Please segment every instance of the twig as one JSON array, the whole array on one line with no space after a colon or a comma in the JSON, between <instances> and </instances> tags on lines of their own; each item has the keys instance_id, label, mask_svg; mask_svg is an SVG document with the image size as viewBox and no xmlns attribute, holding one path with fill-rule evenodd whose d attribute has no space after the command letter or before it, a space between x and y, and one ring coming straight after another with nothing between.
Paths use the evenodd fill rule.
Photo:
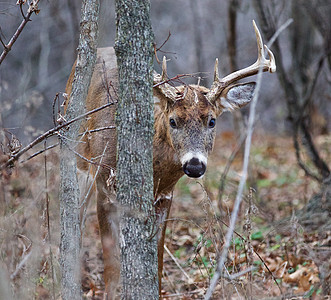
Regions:
<instances>
[{"instance_id":1,"label":"twig","mask_svg":"<svg viewBox=\"0 0 331 300\"><path fill-rule=\"evenodd\" d=\"M160 47L156 48L155 52L156 51L157 51L161 50L164 45L168 42L171 36L171 32L169 30L168 36L164 42L162 43Z\"/></svg>"},{"instance_id":2,"label":"twig","mask_svg":"<svg viewBox=\"0 0 331 300\"><path fill-rule=\"evenodd\" d=\"M232 214L231 215L230 225L226 235L225 243L223 249L222 253L220 257L216 271L213 277L210 285L205 296L205 300L211 299L212 294L221 275L222 271L231 241L235 226L238 215L239 209L241 203L243 191L246 183L250 151L252 137L254 124L255 120L255 111L262 80L262 68L261 66L257 76L257 82L252 101L251 100L250 110L247 129L247 135L245 143L244 158L242 172L242 176L240 180L236 197ZM287 21L284 25L279 28L274 35L276 37L288 26L289 26L291 22ZM268 47L271 48L271 43L268 43ZM274 41L273 36L269 41Z\"/></svg>"},{"instance_id":3,"label":"twig","mask_svg":"<svg viewBox=\"0 0 331 300\"><path fill-rule=\"evenodd\" d=\"M59 143L55 143L57 144L54 144L43 149L35 153L26 159L24 160L19 161L20 163L24 163L40 154L44 152L53 148L54 148L59 145Z\"/></svg>"},{"instance_id":4,"label":"twig","mask_svg":"<svg viewBox=\"0 0 331 300\"><path fill-rule=\"evenodd\" d=\"M172 81L179 80L177 79L188 77L192 77L192 74L180 74L166 80L164 80L160 82L153 85L153 89L154 88L160 85L171 82Z\"/></svg>"},{"instance_id":5,"label":"twig","mask_svg":"<svg viewBox=\"0 0 331 300\"><path fill-rule=\"evenodd\" d=\"M188 282L189 284L194 283L194 280L191 278L190 277L180 265L177 259L175 258L167 247L168 246L164 245L164 248L168 254L172 259L180 270L188 280Z\"/></svg>"},{"instance_id":6,"label":"twig","mask_svg":"<svg viewBox=\"0 0 331 300\"><path fill-rule=\"evenodd\" d=\"M55 114L55 107L56 103L59 103L59 93L56 93L56 94L53 100L52 111L53 118L53 122L54 126L58 126L57 125ZM60 111L58 109L58 115Z\"/></svg>"},{"instance_id":7,"label":"twig","mask_svg":"<svg viewBox=\"0 0 331 300\"><path fill-rule=\"evenodd\" d=\"M32 246L32 241L28 238L25 236L21 234L19 234L16 236L22 239L27 240L29 241L29 245L26 247L25 243L22 241L24 246L23 255L24 255L22 260L20 262L16 267L14 272L11 274L10 279L13 280L18 274L18 273L22 268L23 267L30 256L32 252L31 248Z\"/></svg>"},{"instance_id":8,"label":"twig","mask_svg":"<svg viewBox=\"0 0 331 300\"><path fill-rule=\"evenodd\" d=\"M91 164L96 165L96 166L105 168L109 170L113 170L113 168L108 165L99 163L94 161L90 160L79 153L70 147L66 141L65 142L65 137L59 135L60 138L62 143L71 151L77 156L81 159Z\"/></svg>"},{"instance_id":9,"label":"twig","mask_svg":"<svg viewBox=\"0 0 331 300\"><path fill-rule=\"evenodd\" d=\"M30 18L33 13L37 13L39 12L38 5L39 0L35 0L30 4L27 15L25 17L22 8L22 4L23 3L19 2L20 8L23 18L23 20L10 40L8 44L4 45L4 49L0 56L0 66L3 61L9 52L23 30L25 26L30 20ZM4 44L3 41L2 44Z\"/></svg>"},{"instance_id":10,"label":"twig","mask_svg":"<svg viewBox=\"0 0 331 300\"><path fill-rule=\"evenodd\" d=\"M46 138L53 135L58 131L63 128L68 126L74 122L79 120L89 115L97 112L105 108L114 104L116 103L107 103L107 104L92 110L81 115L69 121L55 127L47 131L43 134L38 137L33 141L25 147L21 149L18 153L12 156L7 162L0 166L0 170L1 170L7 167L15 161L23 154L33 147L37 144L41 142Z\"/></svg>"},{"instance_id":11,"label":"twig","mask_svg":"<svg viewBox=\"0 0 331 300\"><path fill-rule=\"evenodd\" d=\"M82 136L86 134L93 133L105 130L114 129L116 129L116 126L108 126L104 127L101 127L96 129L90 130L83 131L85 132L80 134L77 136Z\"/></svg>"},{"instance_id":12,"label":"twig","mask_svg":"<svg viewBox=\"0 0 331 300\"><path fill-rule=\"evenodd\" d=\"M227 275L229 276L223 275L222 277L231 281L239 277L240 277L245 274L250 272L250 273L258 268L256 267L252 266L248 268L232 275Z\"/></svg>"},{"instance_id":13,"label":"twig","mask_svg":"<svg viewBox=\"0 0 331 300\"><path fill-rule=\"evenodd\" d=\"M191 295L199 293L205 289L202 288L197 289L192 291L189 291L181 293L170 294L162 295L162 298L167 298L186 299L188 297L184 297L182 298L182 296L184 296Z\"/></svg>"},{"instance_id":14,"label":"twig","mask_svg":"<svg viewBox=\"0 0 331 300\"><path fill-rule=\"evenodd\" d=\"M280 26L278 30L275 32L271 38L268 43L268 48L272 47L271 46L276 40L282 31L284 31L293 21L293 19L291 18L287 20L284 24Z\"/></svg>"},{"instance_id":15,"label":"twig","mask_svg":"<svg viewBox=\"0 0 331 300\"><path fill-rule=\"evenodd\" d=\"M13 280L18 274L18 273L20 270L25 264L27 260L28 260L32 253L32 251L30 252L24 256L22 260L20 262L16 267L15 271L11 274L10 279Z\"/></svg>"},{"instance_id":16,"label":"twig","mask_svg":"<svg viewBox=\"0 0 331 300\"><path fill-rule=\"evenodd\" d=\"M160 47L156 48L156 44L154 44L154 53L157 63L159 64L161 63L159 59L158 60L157 51L160 51L165 44L167 43L170 38L171 34L171 33L169 30L168 36L164 42L162 43Z\"/></svg>"},{"instance_id":17,"label":"twig","mask_svg":"<svg viewBox=\"0 0 331 300\"><path fill-rule=\"evenodd\" d=\"M20 1L19 0L20 11L23 18L24 19L26 19L26 17L23 11L23 6L24 2Z\"/></svg>"},{"instance_id":18,"label":"twig","mask_svg":"<svg viewBox=\"0 0 331 300\"><path fill-rule=\"evenodd\" d=\"M219 206L221 203L222 197L224 192L225 182L229 170L232 163L242 146L246 136L245 134L242 134L239 139L238 143L237 143L235 148L232 152L230 156L227 161L227 163L223 172L221 176L220 183L218 190L218 196Z\"/></svg>"},{"instance_id":19,"label":"twig","mask_svg":"<svg viewBox=\"0 0 331 300\"><path fill-rule=\"evenodd\" d=\"M105 152L108 146L109 142L107 142L104 149L97 167L97 169L94 175L93 179L87 192L86 193L85 197L80 206L80 208L85 204L90 194L92 188L99 172L100 168L102 165L102 161L104 157Z\"/></svg>"}]
</instances>

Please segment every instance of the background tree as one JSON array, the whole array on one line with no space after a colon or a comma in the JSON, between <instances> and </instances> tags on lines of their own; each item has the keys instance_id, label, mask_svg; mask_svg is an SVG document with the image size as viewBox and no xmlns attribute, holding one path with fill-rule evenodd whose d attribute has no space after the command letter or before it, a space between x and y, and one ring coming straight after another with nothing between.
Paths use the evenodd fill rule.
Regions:
<instances>
[{"instance_id":1,"label":"background tree","mask_svg":"<svg viewBox=\"0 0 331 300\"><path fill-rule=\"evenodd\" d=\"M118 160L117 165L117 198L121 208L120 238L122 293L122 299L158 299L157 254L157 245L156 236L153 232L154 215L153 200L153 178L152 147L154 116L152 90L153 76L153 35L150 18L150 4L148 0L138 0L132 1L116 0L116 9L117 31L115 46L118 64L119 84L119 99L117 113Z\"/></svg>"},{"instance_id":2,"label":"background tree","mask_svg":"<svg viewBox=\"0 0 331 300\"><path fill-rule=\"evenodd\" d=\"M314 98L324 96L316 94L316 88L324 62L330 60L330 28L318 27L320 33L324 40L324 46L320 52L315 52L312 46L316 35L316 30L312 22L318 18L314 17L312 21L309 16L314 16L319 15L321 19L326 19L326 24L330 24L330 6L324 6L324 14L318 7L317 1L314 6L310 1L298 0L291 1L292 16L294 21L292 26L290 26L290 52L292 63L291 68L285 68L284 63L285 58L278 41L275 41L274 47L277 60L277 71L278 77L284 91L287 107L288 119L292 127L292 136L298 163L302 167L306 174L319 182L320 184L325 185L322 189L327 191L331 182L330 177L330 170L326 162L323 161L315 145L311 130L312 126L311 122L313 110L312 110ZM274 33L276 29L277 19L272 12L275 8L275 4L271 4L258 0L254 0L255 7L261 24L261 28L268 40ZM322 219L328 223L330 222L329 215L313 220L310 225L314 228L318 227ZM302 158L302 147L307 155L314 168L313 170ZM322 215L325 215L325 208L320 207L320 202L315 208L321 211ZM331 195L326 198L329 211L331 206ZM311 3L307 6L302 4Z\"/></svg>"},{"instance_id":3,"label":"background tree","mask_svg":"<svg viewBox=\"0 0 331 300\"><path fill-rule=\"evenodd\" d=\"M61 131L60 142L60 175L61 179L60 186L60 204L61 226L60 261L62 274L61 278L62 290L62 299L81 299L80 260L81 260L80 251L81 240L80 219L80 194L77 173L77 168L76 155L73 151L77 144L77 140L81 122L78 121L71 124L69 128ZM85 102L96 59L97 40L98 30L99 4L99 0L83 0L81 14L81 22L77 61L76 60L75 72L71 95L68 95L69 102L65 117L70 120L80 115L84 112Z\"/></svg>"},{"instance_id":4,"label":"background tree","mask_svg":"<svg viewBox=\"0 0 331 300\"><path fill-rule=\"evenodd\" d=\"M291 5L292 16L294 21L290 29L290 52L292 63L290 69L284 66L285 57L278 41L275 41L274 52L277 62L277 71L278 77L284 91L287 107L288 119L291 125L293 142L298 163L308 176L316 180L321 186L321 191L311 199L304 209L297 213L301 225L308 231L318 230L321 232L330 230L331 226L331 177L330 170L327 164L321 157L315 145L312 130L313 125L312 120L315 112L313 99L320 97L327 97L327 94L317 93L318 84L321 79L321 74L324 67L330 71L330 52L331 30L330 26L331 6L324 1L292 0ZM269 39L275 31L277 20L272 12L275 10L275 4L271 4L264 1L254 0L255 6L264 35ZM326 264L319 264L320 275L323 283L323 292L326 296L331 293L330 279L330 266ZM317 31L323 40L323 46L318 53L313 47ZM303 151L306 155L307 161L303 158Z\"/></svg>"}]
</instances>

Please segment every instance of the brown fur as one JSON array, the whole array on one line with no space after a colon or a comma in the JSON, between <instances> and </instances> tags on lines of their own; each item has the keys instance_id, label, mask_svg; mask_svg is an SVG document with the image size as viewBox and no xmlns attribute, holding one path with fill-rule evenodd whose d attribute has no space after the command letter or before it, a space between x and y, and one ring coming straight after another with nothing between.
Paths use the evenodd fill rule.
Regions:
<instances>
[{"instance_id":1,"label":"brown fur","mask_svg":"<svg viewBox=\"0 0 331 300\"><path fill-rule=\"evenodd\" d=\"M163 261L163 247L166 224L171 204L171 194L177 181L184 175L181 159L188 153L199 153L207 158L212 149L215 137L215 129L208 125L211 120L216 118L223 112L223 107L219 102L211 104L205 96L208 91L206 87L192 86L182 86L175 88L180 100L169 99L160 88L154 88L154 95L159 99L159 104L155 105L155 130L153 146L154 192L156 201L155 207L161 229L158 238L159 281L161 290L161 280ZM109 169L101 168L96 180L98 217L103 248L104 264L104 277L106 285L106 297L111 300L115 293L115 288L119 280L119 257L117 237L118 223L118 208L115 197L106 182L109 177ZM116 58L113 48L98 49L98 57L86 102L86 111L99 107L110 101L117 100L117 91L118 86ZM98 163L103 152L105 153L101 162L116 170L116 129L110 129L94 133L85 134L78 146L79 153L90 160L96 158ZM90 116L82 126L82 132L102 127L115 125L116 103L114 105ZM74 75L74 66L66 86L66 93L70 96ZM84 160L80 159L77 166L82 170L88 170L90 164ZM169 124L170 117L176 121L177 128L172 128ZM112 86L107 90L107 86L110 81ZM220 96L227 98L225 92Z\"/></svg>"}]
</instances>

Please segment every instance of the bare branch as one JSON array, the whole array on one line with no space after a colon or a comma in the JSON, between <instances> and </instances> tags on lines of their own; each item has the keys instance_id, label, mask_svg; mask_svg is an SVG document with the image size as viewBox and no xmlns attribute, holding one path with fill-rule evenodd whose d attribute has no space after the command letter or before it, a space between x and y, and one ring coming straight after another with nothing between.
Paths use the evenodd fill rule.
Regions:
<instances>
[{"instance_id":1,"label":"bare branch","mask_svg":"<svg viewBox=\"0 0 331 300\"><path fill-rule=\"evenodd\" d=\"M85 113L67 122L57 126L47 131L38 137L33 141L25 147L20 150L17 154L12 156L7 162L0 166L0 170L4 169L10 165L15 161L23 154L39 143L43 141L44 139L49 137L53 135L58 131L63 128L68 126L74 122L75 122L89 115L97 112L105 108L115 104L116 102L112 103L108 103L102 106Z\"/></svg>"},{"instance_id":2,"label":"bare branch","mask_svg":"<svg viewBox=\"0 0 331 300\"><path fill-rule=\"evenodd\" d=\"M106 149L107 149L108 145L109 142L107 142L105 146L102 154L99 161L97 169L94 175L93 179L87 192L80 206L80 209L85 204L91 192L93 186L95 182L99 172L100 168L102 165L102 161L104 157ZM84 224L83 219L81 223Z\"/></svg>"},{"instance_id":3,"label":"bare branch","mask_svg":"<svg viewBox=\"0 0 331 300\"><path fill-rule=\"evenodd\" d=\"M38 6L39 0L35 0L30 4L27 15L25 16L22 10L23 1L18 1L17 5L20 5L20 9L23 17L23 20L10 40L8 44L5 45L3 41L1 39L1 43L4 45L4 49L0 56L0 65L10 51L13 45L16 41L26 25L30 20L31 15L34 13L38 14L39 12Z\"/></svg>"},{"instance_id":4,"label":"bare branch","mask_svg":"<svg viewBox=\"0 0 331 300\"><path fill-rule=\"evenodd\" d=\"M194 283L194 281L185 271L181 266L176 258L175 258L167 247L168 246L164 245L164 248L168 254L175 263L180 270L188 280L188 284L190 284Z\"/></svg>"},{"instance_id":5,"label":"bare branch","mask_svg":"<svg viewBox=\"0 0 331 300\"><path fill-rule=\"evenodd\" d=\"M54 148L59 145L59 143L55 143L57 144L54 144L43 149L31 155L31 156L24 160L20 161L20 163L24 163L37 156L42 153L46 152L46 151Z\"/></svg>"}]
</instances>

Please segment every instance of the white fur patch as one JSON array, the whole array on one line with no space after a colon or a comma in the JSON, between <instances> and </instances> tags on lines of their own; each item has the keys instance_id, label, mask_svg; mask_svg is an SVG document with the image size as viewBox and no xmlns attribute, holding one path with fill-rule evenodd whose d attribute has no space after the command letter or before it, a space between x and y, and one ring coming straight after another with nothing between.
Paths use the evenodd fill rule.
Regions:
<instances>
[{"instance_id":1,"label":"white fur patch","mask_svg":"<svg viewBox=\"0 0 331 300\"><path fill-rule=\"evenodd\" d=\"M194 95L194 100L197 105L199 100L198 97L198 96L195 90L193 91L195 96Z\"/></svg>"},{"instance_id":2,"label":"white fur patch","mask_svg":"<svg viewBox=\"0 0 331 300\"><path fill-rule=\"evenodd\" d=\"M196 158L201 162L206 165L207 165L207 157L201 153L199 152L188 152L180 159L183 166L186 162L187 162L194 158Z\"/></svg>"},{"instance_id":3,"label":"white fur patch","mask_svg":"<svg viewBox=\"0 0 331 300\"><path fill-rule=\"evenodd\" d=\"M228 102L226 98L222 97L221 98L221 105L222 105L224 109L223 111L232 111L237 107L235 107Z\"/></svg>"}]
</instances>

